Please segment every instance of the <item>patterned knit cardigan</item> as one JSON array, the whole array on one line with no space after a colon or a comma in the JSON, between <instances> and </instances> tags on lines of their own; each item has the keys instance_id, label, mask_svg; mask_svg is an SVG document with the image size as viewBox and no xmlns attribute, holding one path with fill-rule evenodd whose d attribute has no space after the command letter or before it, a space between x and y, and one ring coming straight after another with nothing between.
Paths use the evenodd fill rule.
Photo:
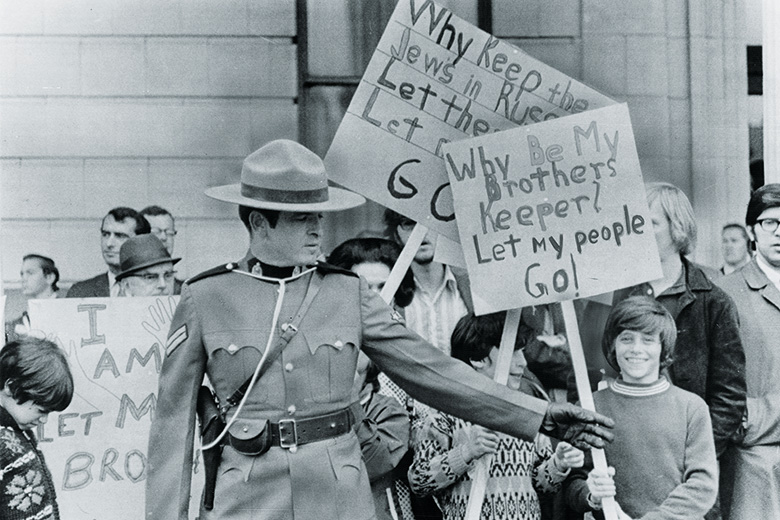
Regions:
<instances>
[{"instance_id":1,"label":"patterned knit cardigan","mask_svg":"<svg viewBox=\"0 0 780 520\"><path fill-rule=\"evenodd\" d=\"M6 410L0 406L0 518L4 520L59 520L60 516L56 502L55 486L42 454L38 449L34 436L19 429L16 423Z\"/></svg>"}]
</instances>

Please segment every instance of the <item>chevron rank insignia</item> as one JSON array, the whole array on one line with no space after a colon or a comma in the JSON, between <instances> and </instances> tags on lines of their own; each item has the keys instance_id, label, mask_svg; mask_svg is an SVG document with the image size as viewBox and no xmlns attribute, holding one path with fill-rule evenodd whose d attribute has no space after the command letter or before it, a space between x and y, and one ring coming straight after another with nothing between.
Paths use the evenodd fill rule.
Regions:
<instances>
[{"instance_id":1,"label":"chevron rank insignia","mask_svg":"<svg viewBox=\"0 0 780 520\"><path fill-rule=\"evenodd\" d=\"M166 357L171 355L171 353L183 343L188 337L186 323L170 334L167 341L165 349L166 353Z\"/></svg>"}]
</instances>

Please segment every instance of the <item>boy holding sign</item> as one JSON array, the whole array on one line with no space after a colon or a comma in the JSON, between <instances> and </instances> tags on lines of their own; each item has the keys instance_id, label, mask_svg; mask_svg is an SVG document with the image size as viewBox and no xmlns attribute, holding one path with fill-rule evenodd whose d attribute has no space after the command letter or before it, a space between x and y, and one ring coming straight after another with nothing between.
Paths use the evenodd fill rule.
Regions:
<instances>
[{"instance_id":1,"label":"boy holding sign","mask_svg":"<svg viewBox=\"0 0 780 520\"><path fill-rule=\"evenodd\" d=\"M593 398L597 409L616 418L616 441L604 450L612 467L607 472L596 470L574 472L565 486L568 505L579 512L600 510L602 499L614 496L625 512L619 510L620 520L675 518L702 519L714 503L717 495L717 463L708 407L701 398L692 393L673 386L661 372L671 364L677 332L674 320L665 307L653 299L645 296L633 296L615 305L608 318L602 346L607 361L620 373L620 378L610 383L609 387L594 394Z\"/></svg>"},{"instance_id":2,"label":"boy holding sign","mask_svg":"<svg viewBox=\"0 0 780 520\"><path fill-rule=\"evenodd\" d=\"M541 513L538 493L556 493L572 467L581 467L585 459L581 451L562 441L554 451L548 437L539 434L534 441L525 441L492 431L435 410L412 431L415 448L414 460L408 472L410 486L416 494L435 494L445 520L462 520L474 480L473 463L485 455L496 453L490 466L481 518L487 520L509 518L525 520L540 520ZM452 336L452 356L468 364L478 372L492 379L498 363L498 351L506 312L481 316L465 315L457 324ZM523 349L533 336L533 330L522 325L514 346L507 387L531 394L542 393L541 386L533 375L527 372Z\"/></svg>"}]
</instances>

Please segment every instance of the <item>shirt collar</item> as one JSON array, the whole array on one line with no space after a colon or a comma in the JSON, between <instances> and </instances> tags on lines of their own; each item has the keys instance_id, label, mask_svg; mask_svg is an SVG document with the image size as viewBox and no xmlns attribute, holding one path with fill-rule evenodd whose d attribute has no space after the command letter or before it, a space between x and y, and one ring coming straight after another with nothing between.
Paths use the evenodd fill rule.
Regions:
<instances>
[{"instance_id":1,"label":"shirt collar","mask_svg":"<svg viewBox=\"0 0 780 520\"><path fill-rule=\"evenodd\" d=\"M256 258L252 258L248 262L249 271L255 274L270 278L283 279L287 279L299 274L304 270L299 266L275 266L267 264Z\"/></svg>"},{"instance_id":2,"label":"shirt collar","mask_svg":"<svg viewBox=\"0 0 780 520\"><path fill-rule=\"evenodd\" d=\"M449 266L445 265L444 267L445 273L444 282L448 289L455 290L457 287L457 282L456 278Z\"/></svg>"},{"instance_id":3,"label":"shirt collar","mask_svg":"<svg viewBox=\"0 0 780 520\"><path fill-rule=\"evenodd\" d=\"M120 295L120 291L117 287L116 275L109 270L107 273L108 277L109 296L114 297Z\"/></svg>"},{"instance_id":4,"label":"shirt collar","mask_svg":"<svg viewBox=\"0 0 780 520\"><path fill-rule=\"evenodd\" d=\"M446 265L444 265L444 278L441 285L436 288L431 294L434 299L445 289L450 292L457 291L457 281L451 269ZM413 274L414 282L420 291L422 287L417 277Z\"/></svg>"},{"instance_id":5,"label":"shirt collar","mask_svg":"<svg viewBox=\"0 0 780 520\"><path fill-rule=\"evenodd\" d=\"M771 283L777 287L780 291L780 273L766 262L761 255L760 253L755 256L758 267L764 273Z\"/></svg>"}]
</instances>

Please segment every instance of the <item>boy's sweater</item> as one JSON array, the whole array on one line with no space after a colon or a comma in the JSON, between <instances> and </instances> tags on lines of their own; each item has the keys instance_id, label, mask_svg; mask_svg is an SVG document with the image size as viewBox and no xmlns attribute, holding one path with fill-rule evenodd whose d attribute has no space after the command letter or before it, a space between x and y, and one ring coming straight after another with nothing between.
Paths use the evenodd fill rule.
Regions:
<instances>
[{"instance_id":1,"label":"boy's sweater","mask_svg":"<svg viewBox=\"0 0 780 520\"><path fill-rule=\"evenodd\" d=\"M60 518L56 502L55 489L50 472L32 434L22 431L11 416L4 408L0 407L0 517L4 520L56 520Z\"/></svg>"},{"instance_id":2,"label":"boy's sweater","mask_svg":"<svg viewBox=\"0 0 780 520\"><path fill-rule=\"evenodd\" d=\"M605 449L608 465L615 467L616 500L630 518L646 520L702 519L714 504L717 494L717 464L711 423L708 408L704 401L694 394L671 385L664 377L649 385L630 384L616 379L608 388L593 395L597 411L615 420L615 440ZM580 512L590 510L587 501L588 490L586 480L590 466L578 471L574 471L565 486L567 501L572 508Z\"/></svg>"}]
</instances>

